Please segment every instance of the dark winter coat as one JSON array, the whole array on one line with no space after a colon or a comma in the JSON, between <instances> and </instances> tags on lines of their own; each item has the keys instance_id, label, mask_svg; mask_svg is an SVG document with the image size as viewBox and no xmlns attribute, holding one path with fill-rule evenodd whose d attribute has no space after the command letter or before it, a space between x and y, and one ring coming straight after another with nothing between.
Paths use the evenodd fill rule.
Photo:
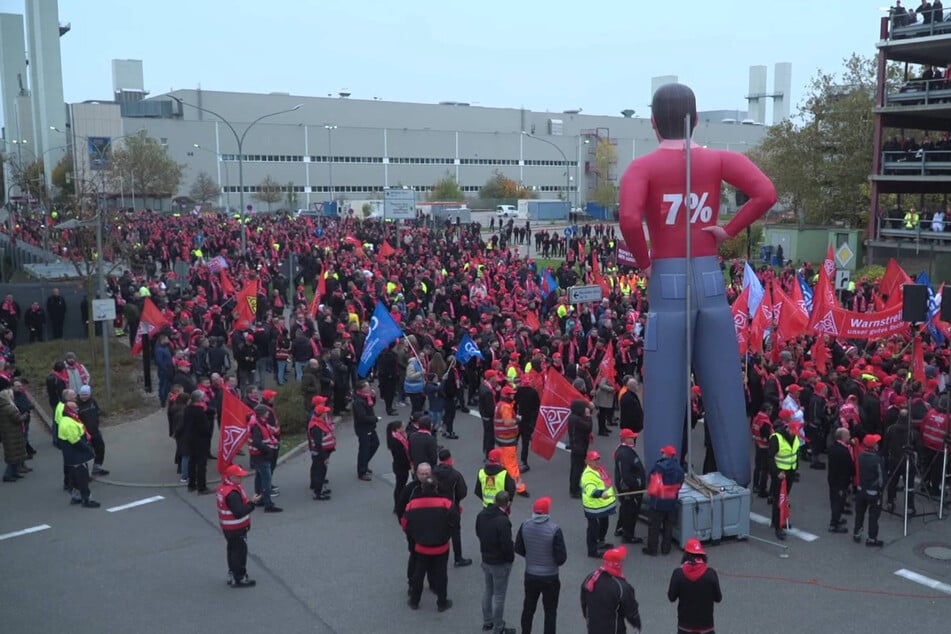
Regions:
<instances>
[{"instance_id":1,"label":"dark winter coat","mask_svg":"<svg viewBox=\"0 0 951 634\"><path fill-rule=\"evenodd\" d=\"M480 542L480 548L483 562L490 565L496 564L513 563L515 558L514 543L512 537L511 523L507 514L495 504L491 504L480 512L476 519L476 533Z\"/></svg>"},{"instance_id":2,"label":"dark winter coat","mask_svg":"<svg viewBox=\"0 0 951 634\"><path fill-rule=\"evenodd\" d=\"M592 421L590 417L585 415L587 403L582 400L576 400L571 403L570 408L571 412L567 419L569 448L572 453L580 453L584 454L588 451L592 429Z\"/></svg>"},{"instance_id":3,"label":"dark winter coat","mask_svg":"<svg viewBox=\"0 0 951 634\"><path fill-rule=\"evenodd\" d=\"M713 610L715 604L723 599L717 574L712 568L708 568L704 562L696 561L687 563L673 571L668 588L668 599L672 602L678 601L678 627L693 631L714 628Z\"/></svg>"},{"instance_id":4,"label":"dark winter coat","mask_svg":"<svg viewBox=\"0 0 951 634\"><path fill-rule=\"evenodd\" d=\"M8 399L0 395L0 441L3 445L4 463L9 464L18 464L26 461L28 457L22 427L22 420L19 411L13 403L12 392Z\"/></svg>"}]
</instances>

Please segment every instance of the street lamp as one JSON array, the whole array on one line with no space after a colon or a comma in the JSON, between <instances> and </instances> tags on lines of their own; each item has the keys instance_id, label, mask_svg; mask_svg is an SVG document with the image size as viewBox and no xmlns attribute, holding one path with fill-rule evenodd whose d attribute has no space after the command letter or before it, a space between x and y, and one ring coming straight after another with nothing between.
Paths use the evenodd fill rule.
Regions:
<instances>
[{"instance_id":1,"label":"street lamp","mask_svg":"<svg viewBox=\"0 0 951 634\"><path fill-rule=\"evenodd\" d=\"M267 118L296 111L301 108L303 104L297 104L293 108L274 112L262 115L252 121L245 129L243 133L239 135L230 121L219 114L204 107L189 103L173 95L168 96L180 105L186 105L216 117L228 127L234 136L237 145L239 172L239 189L241 232L241 253L243 258L246 254L246 229L244 221L245 217L243 167L244 156L243 151L243 142L248 132L259 122Z\"/></svg>"},{"instance_id":2,"label":"street lamp","mask_svg":"<svg viewBox=\"0 0 951 634\"><path fill-rule=\"evenodd\" d=\"M522 131L521 134L542 142L554 147L562 157L564 161L566 182L565 193L565 200L570 207L570 175L569 162L563 150L556 144L546 139L534 135L526 131Z\"/></svg>"},{"instance_id":3,"label":"street lamp","mask_svg":"<svg viewBox=\"0 0 951 634\"><path fill-rule=\"evenodd\" d=\"M225 209L230 211L230 192L228 191L230 188L230 184L229 173L227 163L224 163L225 177ZM219 166L219 179L220 177L220 167L223 162L221 159L221 154L215 151L204 147L197 143L193 143L193 147L209 153L215 155Z\"/></svg>"},{"instance_id":4,"label":"street lamp","mask_svg":"<svg viewBox=\"0 0 951 634\"><path fill-rule=\"evenodd\" d=\"M333 167L334 159L332 145L332 131L338 128L338 125L326 124L324 126L328 134L328 146L329 160L328 164L329 168L328 174L329 180L330 198L331 202L335 200L335 195L333 183Z\"/></svg>"}]
</instances>

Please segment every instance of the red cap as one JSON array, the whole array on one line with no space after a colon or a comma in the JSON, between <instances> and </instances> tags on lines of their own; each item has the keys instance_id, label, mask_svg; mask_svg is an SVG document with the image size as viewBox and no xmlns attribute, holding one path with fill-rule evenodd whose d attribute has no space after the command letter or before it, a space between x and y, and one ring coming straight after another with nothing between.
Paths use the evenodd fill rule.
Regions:
<instances>
[{"instance_id":1,"label":"red cap","mask_svg":"<svg viewBox=\"0 0 951 634\"><path fill-rule=\"evenodd\" d=\"M623 568L623 562L627 555L627 550L625 546L619 546L621 547L610 549L603 554L604 566L608 571L618 575L622 574Z\"/></svg>"},{"instance_id":2,"label":"red cap","mask_svg":"<svg viewBox=\"0 0 951 634\"><path fill-rule=\"evenodd\" d=\"M312 396L311 404L316 406L324 403L327 401L327 397L321 396L322 395L317 395L313 397Z\"/></svg>"},{"instance_id":3,"label":"red cap","mask_svg":"<svg viewBox=\"0 0 951 634\"><path fill-rule=\"evenodd\" d=\"M660 449L661 454L665 456L674 456L678 453L675 447L671 445L666 445Z\"/></svg>"},{"instance_id":4,"label":"red cap","mask_svg":"<svg viewBox=\"0 0 951 634\"><path fill-rule=\"evenodd\" d=\"M863 445L868 448L872 447L876 444L881 440L881 436L877 434L867 434L863 439Z\"/></svg>"},{"instance_id":5,"label":"red cap","mask_svg":"<svg viewBox=\"0 0 951 634\"><path fill-rule=\"evenodd\" d=\"M907 397L903 396L896 396L893 401L894 405L898 406L902 406L906 404L907 402Z\"/></svg>"},{"instance_id":6,"label":"red cap","mask_svg":"<svg viewBox=\"0 0 951 634\"><path fill-rule=\"evenodd\" d=\"M690 538L686 543L684 547L684 552L691 554L700 555L705 555L705 552L699 540L695 538Z\"/></svg>"},{"instance_id":7,"label":"red cap","mask_svg":"<svg viewBox=\"0 0 951 634\"><path fill-rule=\"evenodd\" d=\"M587 452L586 460L589 461L600 460L601 458L600 453L595 450L591 450Z\"/></svg>"},{"instance_id":8,"label":"red cap","mask_svg":"<svg viewBox=\"0 0 951 634\"><path fill-rule=\"evenodd\" d=\"M491 369L485 371L484 376L487 379L491 379L495 377L497 373L495 370Z\"/></svg>"},{"instance_id":9,"label":"red cap","mask_svg":"<svg viewBox=\"0 0 951 634\"><path fill-rule=\"evenodd\" d=\"M331 408L324 405L317 405L314 409L315 414L321 415L324 414L331 412Z\"/></svg>"},{"instance_id":10,"label":"red cap","mask_svg":"<svg viewBox=\"0 0 951 634\"><path fill-rule=\"evenodd\" d=\"M552 357L553 359L558 358L562 358L562 354L560 352L556 352L552 354Z\"/></svg>"},{"instance_id":11,"label":"red cap","mask_svg":"<svg viewBox=\"0 0 951 634\"><path fill-rule=\"evenodd\" d=\"M536 500L533 505L533 512L539 514L549 514L552 501L550 497L543 497Z\"/></svg>"},{"instance_id":12,"label":"red cap","mask_svg":"<svg viewBox=\"0 0 951 634\"><path fill-rule=\"evenodd\" d=\"M583 356L579 358L579 363L581 364L585 364L589 362L589 361L588 357Z\"/></svg>"},{"instance_id":13,"label":"red cap","mask_svg":"<svg viewBox=\"0 0 951 634\"><path fill-rule=\"evenodd\" d=\"M502 453L500 449L496 448L489 451L487 455L489 463L499 464L501 463Z\"/></svg>"},{"instance_id":14,"label":"red cap","mask_svg":"<svg viewBox=\"0 0 951 634\"><path fill-rule=\"evenodd\" d=\"M247 340L245 341L253 342L254 340L254 336L251 334L247 334L245 338Z\"/></svg>"},{"instance_id":15,"label":"red cap","mask_svg":"<svg viewBox=\"0 0 951 634\"><path fill-rule=\"evenodd\" d=\"M223 477L240 477L247 476L248 472L239 465L235 464L229 464L225 469L223 473Z\"/></svg>"},{"instance_id":16,"label":"red cap","mask_svg":"<svg viewBox=\"0 0 951 634\"><path fill-rule=\"evenodd\" d=\"M510 386L507 385L501 389L501 394L503 397L508 396L514 396L516 390Z\"/></svg>"},{"instance_id":17,"label":"red cap","mask_svg":"<svg viewBox=\"0 0 951 634\"><path fill-rule=\"evenodd\" d=\"M620 430L620 439L635 439L638 437L638 433L628 428L624 428Z\"/></svg>"},{"instance_id":18,"label":"red cap","mask_svg":"<svg viewBox=\"0 0 951 634\"><path fill-rule=\"evenodd\" d=\"M787 409L782 409L779 413L779 418L782 420L791 420L794 415L794 411Z\"/></svg>"},{"instance_id":19,"label":"red cap","mask_svg":"<svg viewBox=\"0 0 951 634\"><path fill-rule=\"evenodd\" d=\"M261 394L263 399L268 400L273 400L277 396L277 392L273 390L263 390Z\"/></svg>"},{"instance_id":20,"label":"red cap","mask_svg":"<svg viewBox=\"0 0 951 634\"><path fill-rule=\"evenodd\" d=\"M702 392L700 386L694 385L691 389L692 393L698 396L702 396Z\"/></svg>"},{"instance_id":21,"label":"red cap","mask_svg":"<svg viewBox=\"0 0 951 634\"><path fill-rule=\"evenodd\" d=\"M787 392L801 392L804 388L801 386L797 384L792 384L787 387Z\"/></svg>"}]
</instances>

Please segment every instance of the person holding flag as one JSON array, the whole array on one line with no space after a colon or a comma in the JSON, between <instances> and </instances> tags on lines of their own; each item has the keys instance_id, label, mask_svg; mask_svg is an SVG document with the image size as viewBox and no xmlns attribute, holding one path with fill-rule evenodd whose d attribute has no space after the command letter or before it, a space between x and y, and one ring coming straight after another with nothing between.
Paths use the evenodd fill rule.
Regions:
<instances>
[{"instance_id":1,"label":"person holding flag","mask_svg":"<svg viewBox=\"0 0 951 634\"><path fill-rule=\"evenodd\" d=\"M786 537L785 523L781 517L781 507L784 501L788 506L788 495L795 480L795 476L798 465L798 456L801 445L799 434L802 424L793 420L794 413L790 410L782 409L774 426L774 430L769 438L768 459L772 475L770 491L770 499L773 505L771 522L777 538L784 541ZM785 500L781 500L781 489L785 489L786 494Z\"/></svg>"},{"instance_id":2,"label":"person holding flag","mask_svg":"<svg viewBox=\"0 0 951 634\"><path fill-rule=\"evenodd\" d=\"M219 524L227 542L228 585L234 588L251 587L257 583L248 577L246 568L247 558L247 534L250 528L250 514L261 500L261 495L257 494L249 499L241 484L242 478L249 474L239 465L229 464L222 473L222 480L216 491L216 499Z\"/></svg>"},{"instance_id":3,"label":"person holding flag","mask_svg":"<svg viewBox=\"0 0 951 634\"><path fill-rule=\"evenodd\" d=\"M395 321L382 302L377 302L372 316L370 320L370 327L365 339L362 353L358 365L357 372L360 377L365 377L373 367L378 357L385 348L405 334Z\"/></svg>"}]
</instances>

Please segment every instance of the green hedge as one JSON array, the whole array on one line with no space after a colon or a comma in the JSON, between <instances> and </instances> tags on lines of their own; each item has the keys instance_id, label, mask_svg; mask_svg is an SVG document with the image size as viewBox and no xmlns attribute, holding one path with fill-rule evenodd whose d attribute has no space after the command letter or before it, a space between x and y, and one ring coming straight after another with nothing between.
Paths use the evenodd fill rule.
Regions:
<instances>
[{"instance_id":1,"label":"green hedge","mask_svg":"<svg viewBox=\"0 0 951 634\"><path fill-rule=\"evenodd\" d=\"M277 395L274 402L274 408L284 434L294 435L305 433L308 421L307 413L300 387L300 383L292 380L277 388Z\"/></svg>"}]
</instances>

